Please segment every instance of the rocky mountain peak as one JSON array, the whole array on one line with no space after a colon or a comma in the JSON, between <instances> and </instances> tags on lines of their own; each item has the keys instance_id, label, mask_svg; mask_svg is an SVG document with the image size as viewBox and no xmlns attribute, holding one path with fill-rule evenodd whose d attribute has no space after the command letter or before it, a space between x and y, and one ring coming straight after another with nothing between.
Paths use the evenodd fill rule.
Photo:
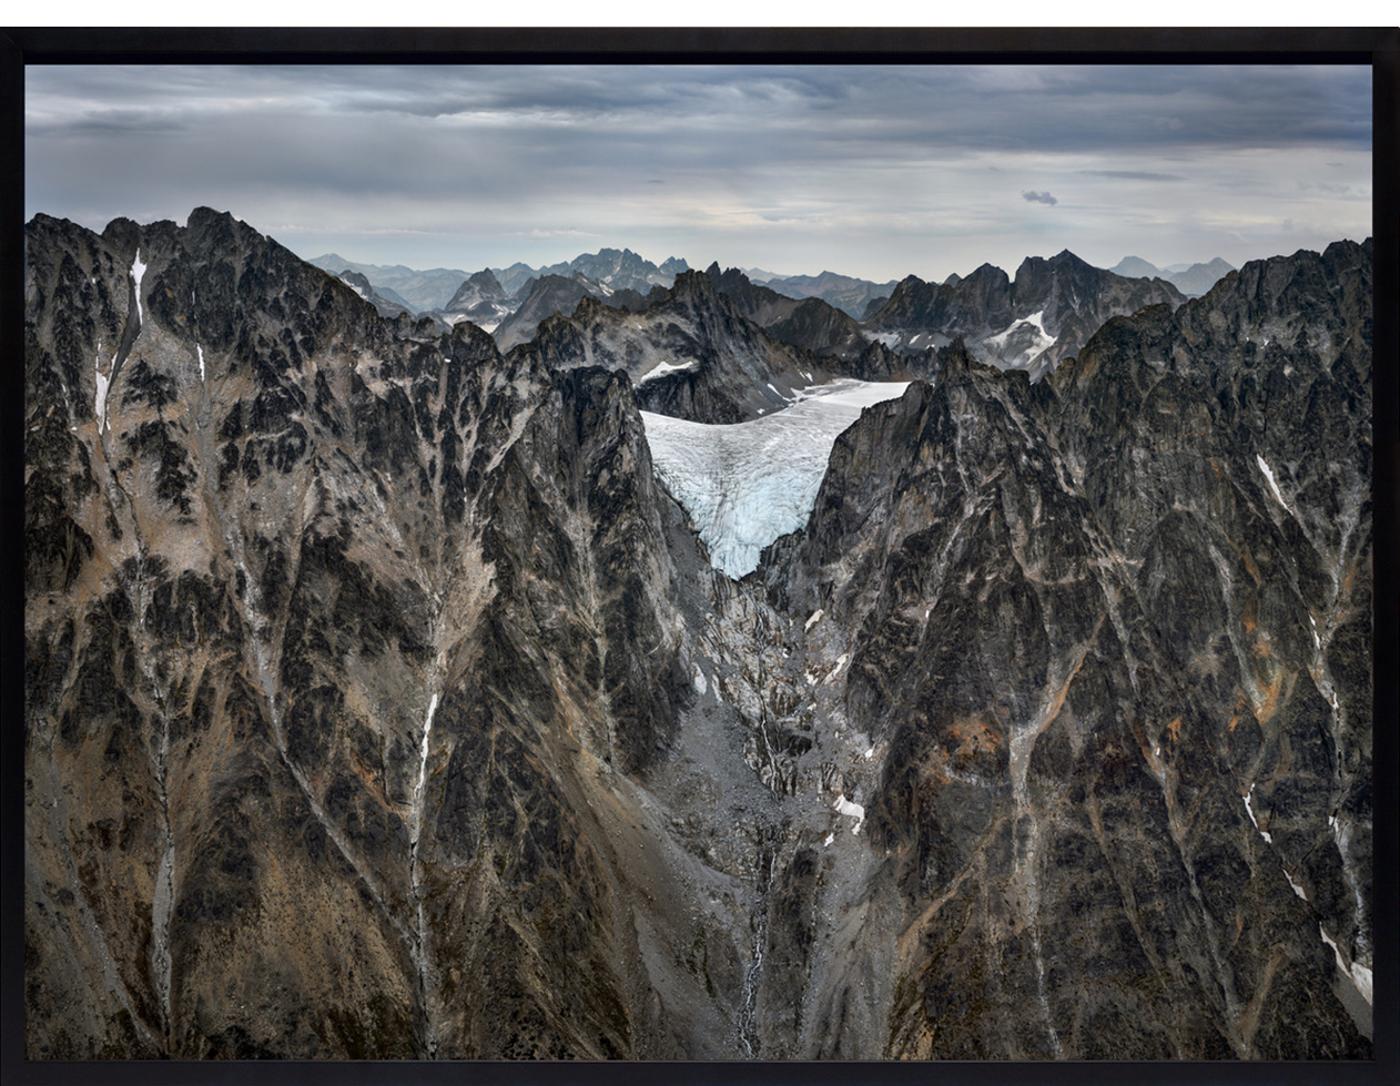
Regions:
<instances>
[{"instance_id":1,"label":"rocky mountain peak","mask_svg":"<svg viewBox=\"0 0 1400 1086\"><path fill-rule=\"evenodd\" d=\"M675 300L695 304L716 304L717 295L711 274L707 271L687 270L677 275L671 289L671 297ZM711 265L718 273L718 264Z\"/></svg>"}]
</instances>

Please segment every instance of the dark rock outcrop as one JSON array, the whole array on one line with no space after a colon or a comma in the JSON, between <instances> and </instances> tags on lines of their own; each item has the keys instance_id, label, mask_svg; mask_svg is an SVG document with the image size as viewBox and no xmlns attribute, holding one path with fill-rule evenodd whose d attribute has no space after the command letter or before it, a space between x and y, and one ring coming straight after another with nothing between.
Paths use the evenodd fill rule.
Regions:
<instances>
[{"instance_id":1,"label":"dark rock outcrop","mask_svg":"<svg viewBox=\"0 0 1400 1086\"><path fill-rule=\"evenodd\" d=\"M545 366L558 369L597 365L626 371L634 384L638 401L644 409L702 422L723 423L743 421L787 407L797 390L829 377L832 363L778 341L742 315L738 306L705 272L684 272L669 291L653 294L638 311L613 308L610 299L583 298L570 317L556 317L541 324L532 342L518 349L538 357Z\"/></svg>"},{"instance_id":2,"label":"dark rock outcrop","mask_svg":"<svg viewBox=\"0 0 1400 1086\"><path fill-rule=\"evenodd\" d=\"M1129 279L1091 266L1066 250L1051 258L1027 257L1012 280L999 268L984 264L966 277L952 276L942 284L927 283L911 275L899 283L884 306L865 314L865 325L893 347L921 349L946 345L956 338L964 339L973 355L1001 368L1025 369L1037 380L1065 358L1072 356L1105 321L1156 304L1179 304L1184 298L1172 285L1161 280Z\"/></svg>"}]
</instances>

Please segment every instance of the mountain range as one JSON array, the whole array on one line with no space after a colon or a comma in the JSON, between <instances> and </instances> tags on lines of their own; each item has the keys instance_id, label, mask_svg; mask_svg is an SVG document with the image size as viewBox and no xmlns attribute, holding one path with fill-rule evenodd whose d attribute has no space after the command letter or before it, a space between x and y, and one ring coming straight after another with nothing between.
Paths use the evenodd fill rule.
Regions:
<instances>
[{"instance_id":1,"label":"mountain range","mask_svg":"<svg viewBox=\"0 0 1400 1086\"><path fill-rule=\"evenodd\" d=\"M730 292L738 290L733 275L769 292L763 305L780 307L795 323L784 334L796 340L843 340L845 353L855 352L861 324L894 350L947 343L959 336L975 338L978 355L1001 364L1028 367L1037 377L1079 346L1108 316L1140 307L1147 298L1172 302L1201 294L1233 268L1221 260L1163 270L1136 257L1127 257L1110 272L1092 268L1098 280L1089 290L1102 295L1106 274L1134 280L1160 280L1178 289L1118 284L1124 302L1095 303L1062 334L1058 310L1084 308L1076 295L1056 305L1050 328L1031 320L1039 310L1021 305L1012 324L987 324L989 317L1012 319L1006 304L1011 284L1004 274L986 264L965 278L954 274L938 285L915 278L879 283L826 271L816 276L781 276L755 268L753 274L730 268ZM448 323L471 318L489 331L500 330L505 348L527 340L540 320L555 313L568 313L584 295L605 299L622 290L614 305L635 308L653 289L670 287L687 262L672 257L657 266L629 249L604 249L539 269L523 263L489 270L495 285L487 285L483 275L440 269L420 273L401 266L355 265L331 253L310 262L331 271L354 270L368 279L383 302L434 315ZM950 306L958 312L954 318L924 316L914 319L908 308L920 305ZM825 304L794 313L796 308L771 301L775 297L797 301L812 299ZM986 289L1003 297L998 301L989 297L990 314L968 294ZM1091 274L1089 265L1075 257L1080 280ZM439 300L448 283L455 283L451 297ZM940 291L946 298L937 304L931 298ZM515 310L522 310L519 319L507 320ZM889 305L902 286L903 294Z\"/></svg>"},{"instance_id":2,"label":"mountain range","mask_svg":"<svg viewBox=\"0 0 1400 1086\"><path fill-rule=\"evenodd\" d=\"M1127 277L1146 278L1161 278L1173 284L1187 297L1198 297L1205 293L1216 283L1235 268L1218 256L1205 263L1180 264L1159 268L1147 261L1135 256L1127 256L1110 270L1116 274Z\"/></svg>"},{"instance_id":3,"label":"mountain range","mask_svg":"<svg viewBox=\"0 0 1400 1086\"><path fill-rule=\"evenodd\" d=\"M939 347L961 337L976 356L1001 367L1024 369L1035 379L1050 371L1059 361L1074 354L1110 317L1131 313L1153 304L1177 305L1185 299L1178 290L1161 279L1127 278L1093 267L1066 250L1050 258L1028 257L1018 268L1013 281L1003 270L986 263L964 278L953 276L938 285L910 276L900 282L888 300L868 314L864 323L880 341L894 348Z\"/></svg>"},{"instance_id":4,"label":"mountain range","mask_svg":"<svg viewBox=\"0 0 1400 1086\"><path fill-rule=\"evenodd\" d=\"M1373 1055L1371 241L1249 262L1193 301L1164 279L1128 279L1063 254L934 284L907 277L862 321L821 298L795 299L718 265L641 288L548 271L490 335L469 314L519 297L495 270L404 292L465 315L382 314L383 288L347 261L327 273L230 215L197 207L185 223L115 220L100 232L41 214L25 227L25 1044L30 1059L1368 1059Z\"/></svg>"},{"instance_id":5,"label":"mountain range","mask_svg":"<svg viewBox=\"0 0 1400 1086\"><path fill-rule=\"evenodd\" d=\"M308 259L315 266L336 275L346 270L361 274L386 299L416 312L437 309L445 306L467 276L466 272L455 269L441 268L418 270L401 265L379 265L351 261L333 252Z\"/></svg>"}]
</instances>

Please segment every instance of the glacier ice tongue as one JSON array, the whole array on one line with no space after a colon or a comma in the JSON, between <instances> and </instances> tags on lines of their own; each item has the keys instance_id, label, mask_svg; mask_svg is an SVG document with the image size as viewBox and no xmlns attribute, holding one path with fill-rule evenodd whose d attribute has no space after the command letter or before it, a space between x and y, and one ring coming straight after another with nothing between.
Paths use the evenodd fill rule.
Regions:
<instances>
[{"instance_id":1,"label":"glacier ice tongue","mask_svg":"<svg viewBox=\"0 0 1400 1086\"><path fill-rule=\"evenodd\" d=\"M902 396L909 383L841 380L801 390L792 406L764 417L736 424L703 424L643 411L646 434L658 476L672 496L683 506L707 548L714 567L737 579L756 569L762 550L781 536L804 526L811 512L836 438L854 422L866 407Z\"/></svg>"}]
</instances>

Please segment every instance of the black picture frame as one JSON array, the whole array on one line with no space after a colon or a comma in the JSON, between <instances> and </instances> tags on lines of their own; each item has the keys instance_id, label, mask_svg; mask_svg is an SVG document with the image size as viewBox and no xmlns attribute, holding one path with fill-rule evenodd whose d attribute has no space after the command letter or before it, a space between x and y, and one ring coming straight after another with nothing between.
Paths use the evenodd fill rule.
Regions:
<instances>
[{"instance_id":1,"label":"black picture frame","mask_svg":"<svg viewBox=\"0 0 1400 1086\"><path fill-rule=\"evenodd\" d=\"M1400 390L1398 227L1397 82L1400 29L756 29L36 29L0 30L0 314L0 343L5 361L2 434L4 551L3 664L3 828L0 964L2 1080L11 1083L396 1083L400 1082L537 1083L812 1083L1018 1082L1400 1083L1399 798L1397 794L1397 621L1400 617L1395 565L1397 474L1400 458L1396 413ZM33 1062L24 1060L23 812L24 808L23 509L23 296L24 74L27 66L50 64L328 63L998 63L1115 64L1269 63L1368 64L1373 76L1374 398L1373 495L1375 548L1374 689L1375 1001L1374 1060L1364 1062L1220 1063L684 1063L433 1063Z\"/></svg>"}]
</instances>

